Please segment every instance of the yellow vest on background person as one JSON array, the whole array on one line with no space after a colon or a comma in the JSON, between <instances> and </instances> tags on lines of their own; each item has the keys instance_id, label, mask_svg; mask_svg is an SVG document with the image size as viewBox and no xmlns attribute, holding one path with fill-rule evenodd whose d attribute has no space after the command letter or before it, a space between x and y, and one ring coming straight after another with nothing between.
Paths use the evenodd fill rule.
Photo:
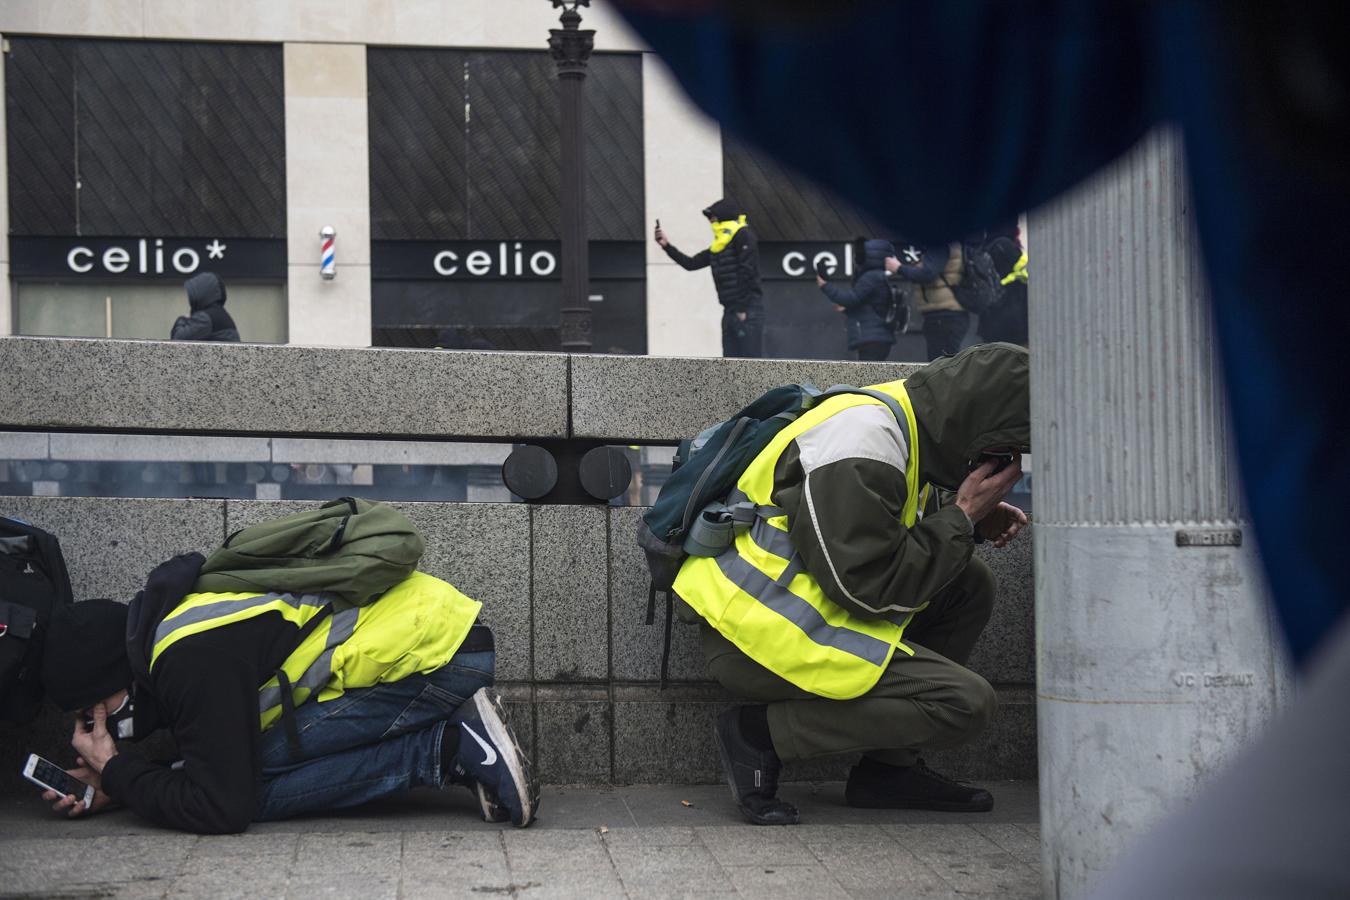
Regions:
<instances>
[{"instance_id":1,"label":"yellow vest on background person","mask_svg":"<svg viewBox=\"0 0 1350 900\"><path fill-rule=\"evenodd\" d=\"M751 527L737 534L733 545L717 557L690 556L682 565L673 590L711 626L753 660L803 690L831 699L850 699L863 695L875 685L897 648L911 656L914 651L900 641L911 618L927 603L885 619L862 619L830 599L813 576L801 569L789 536L786 514L770 518L756 518ZM845 394L829 398L782 429L744 471L737 482L738 490L756 505L771 506L775 468L785 449L800 435L845 410L870 403L886 408L880 400L861 394ZM905 473L907 495L901 517L906 528L916 524L920 494L917 423L902 380L872 387L896 398L905 414L909 447Z\"/></svg>"},{"instance_id":2,"label":"yellow vest on background person","mask_svg":"<svg viewBox=\"0 0 1350 900\"><path fill-rule=\"evenodd\" d=\"M274 611L301 630L312 627L280 667L291 687L291 701L296 707L314 695L320 703L339 697L346 689L370 687L437 670L450 661L475 622L481 605L443 580L417 571L369 604L355 608L325 595L233 593L189 593L156 629L150 664L151 672L163 653L183 638ZM265 731L278 721L284 708L279 676L274 675L259 688L260 726ZM333 614L320 616L331 605Z\"/></svg>"}]
</instances>

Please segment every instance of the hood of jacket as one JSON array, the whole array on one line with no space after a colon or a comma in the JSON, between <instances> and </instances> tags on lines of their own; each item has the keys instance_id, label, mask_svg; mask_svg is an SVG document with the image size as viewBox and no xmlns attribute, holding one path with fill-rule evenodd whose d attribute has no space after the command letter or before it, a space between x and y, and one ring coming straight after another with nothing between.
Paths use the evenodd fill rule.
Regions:
<instances>
[{"instance_id":1,"label":"hood of jacket","mask_svg":"<svg viewBox=\"0 0 1350 900\"><path fill-rule=\"evenodd\" d=\"M216 274L207 272L193 276L184 283L191 309L195 311L203 310L216 303L224 304L226 299L226 293L224 284Z\"/></svg>"},{"instance_id":2,"label":"hood of jacket","mask_svg":"<svg viewBox=\"0 0 1350 900\"><path fill-rule=\"evenodd\" d=\"M920 480L948 490L955 490L968 475L968 463L986 450L999 447L1017 447L1023 452L1030 452L1029 355L1025 348L1009 343L988 343L971 347L953 356L937 359L904 381L917 419L920 447Z\"/></svg>"},{"instance_id":3,"label":"hood of jacket","mask_svg":"<svg viewBox=\"0 0 1350 900\"><path fill-rule=\"evenodd\" d=\"M866 271L876 269L884 269L884 261L887 257L896 256L897 252L892 242L879 239L870 239L863 242L859 267L859 271Z\"/></svg>"},{"instance_id":4,"label":"hood of jacket","mask_svg":"<svg viewBox=\"0 0 1350 900\"><path fill-rule=\"evenodd\" d=\"M746 212L740 205L730 198L723 198L716 201L702 211L704 216L718 222L733 221Z\"/></svg>"}]
</instances>

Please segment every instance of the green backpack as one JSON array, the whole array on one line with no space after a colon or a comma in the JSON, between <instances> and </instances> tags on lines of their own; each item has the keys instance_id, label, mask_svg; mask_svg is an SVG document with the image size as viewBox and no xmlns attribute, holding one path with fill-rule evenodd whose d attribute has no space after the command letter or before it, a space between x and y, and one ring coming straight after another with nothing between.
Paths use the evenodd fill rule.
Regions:
<instances>
[{"instance_id":1,"label":"green backpack","mask_svg":"<svg viewBox=\"0 0 1350 900\"><path fill-rule=\"evenodd\" d=\"M316 508L237 530L207 560L193 589L198 592L284 592L298 594L330 593L357 607L369 603L412 574L424 551L424 541L411 522L389 504L343 497Z\"/></svg>"}]
</instances>

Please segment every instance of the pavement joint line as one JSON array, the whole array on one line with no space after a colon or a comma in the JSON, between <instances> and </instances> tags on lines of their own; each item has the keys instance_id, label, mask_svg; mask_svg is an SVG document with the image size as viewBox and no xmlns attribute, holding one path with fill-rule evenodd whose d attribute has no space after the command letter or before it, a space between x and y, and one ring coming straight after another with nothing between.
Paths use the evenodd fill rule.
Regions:
<instances>
[{"instance_id":1,"label":"pavement joint line","mask_svg":"<svg viewBox=\"0 0 1350 900\"><path fill-rule=\"evenodd\" d=\"M627 798L624 794L620 794L619 798L628 814L630 819L635 827L641 827L641 826L632 810Z\"/></svg>"},{"instance_id":2,"label":"pavement joint line","mask_svg":"<svg viewBox=\"0 0 1350 900\"><path fill-rule=\"evenodd\" d=\"M611 869L626 898L631 896L621 871L614 858L607 840L604 833L598 833L597 838L606 855Z\"/></svg>"}]
</instances>

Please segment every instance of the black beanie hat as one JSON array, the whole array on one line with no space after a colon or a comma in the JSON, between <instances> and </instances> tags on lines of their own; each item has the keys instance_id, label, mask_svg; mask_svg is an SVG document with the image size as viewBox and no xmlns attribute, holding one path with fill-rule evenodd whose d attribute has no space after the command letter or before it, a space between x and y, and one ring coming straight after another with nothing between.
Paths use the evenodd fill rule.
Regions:
<instances>
[{"instance_id":1,"label":"black beanie hat","mask_svg":"<svg viewBox=\"0 0 1350 900\"><path fill-rule=\"evenodd\" d=\"M131 685L133 678L127 655L126 644L127 606L111 599L90 599L68 606L60 606L54 610L45 646L42 667L42 680L48 696L64 711L81 711Z\"/></svg>"}]
</instances>

